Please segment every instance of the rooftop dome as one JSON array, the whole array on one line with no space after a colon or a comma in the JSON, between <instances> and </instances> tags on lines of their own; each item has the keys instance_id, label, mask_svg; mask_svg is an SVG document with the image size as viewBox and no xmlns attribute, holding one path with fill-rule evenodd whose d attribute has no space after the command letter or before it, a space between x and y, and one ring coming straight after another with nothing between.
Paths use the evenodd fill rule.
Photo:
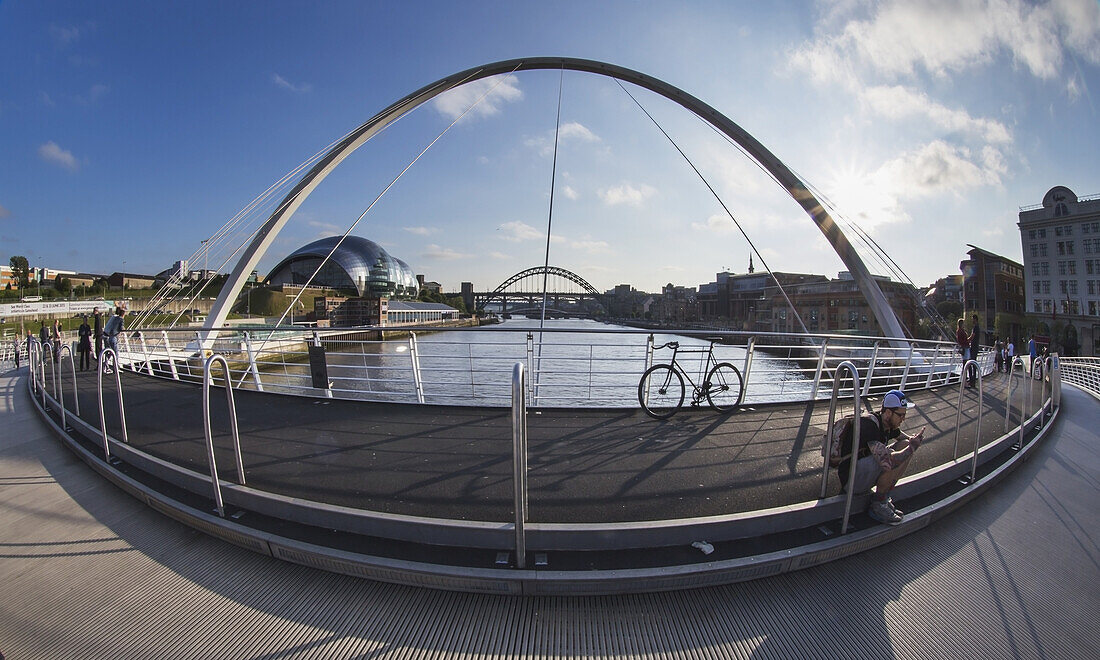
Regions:
<instances>
[{"instance_id":1,"label":"rooftop dome","mask_svg":"<svg viewBox=\"0 0 1100 660\"><path fill-rule=\"evenodd\" d=\"M382 247L370 240L356 236L339 237L333 236L315 241L296 250L274 267L265 281L271 284L305 285L313 275L311 286L349 291L354 290L358 296L373 297L416 297L418 290L417 280L411 268L403 261L392 256ZM325 265L313 276L323 261Z\"/></svg>"}]
</instances>

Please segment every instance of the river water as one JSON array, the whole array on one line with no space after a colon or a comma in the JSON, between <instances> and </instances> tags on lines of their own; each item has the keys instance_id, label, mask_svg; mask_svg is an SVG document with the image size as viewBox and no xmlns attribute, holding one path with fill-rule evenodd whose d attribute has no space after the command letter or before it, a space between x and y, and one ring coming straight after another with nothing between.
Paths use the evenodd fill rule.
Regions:
<instances>
[{"instance_id":1,"label":"river water","mask_svg":"<svg viewBox=\"0 0 1100 660\"><path fill-rule=\"evenodd\" d=\"M399 339L382 342L327 342L326 363L331 388L335 397L410 402L423 401L427 403L462 405L510 405L513 366L520 361L527 370L530 405L548 407L596 406L613 407L636 407L638 382L647 365L648 332L589 320L565 319L547 320L541 333L539 320L522 318L483 328L419 333L414 342ZM809 397L812 375L801 372L799 362L756 351L745 395L746 402L804 399ZM676 359L690 378L701 384L709 340L655 333L654 347L673 340L681 345ZM261 376L272 389L309 387L310 375L306 365L287 365L284 369ZM730 363L744 374L746 363L745 347L714 344L715 360ZM669 363L673 352L668 348L654 351L651 364Z\"/></svg>"}]
</instances>

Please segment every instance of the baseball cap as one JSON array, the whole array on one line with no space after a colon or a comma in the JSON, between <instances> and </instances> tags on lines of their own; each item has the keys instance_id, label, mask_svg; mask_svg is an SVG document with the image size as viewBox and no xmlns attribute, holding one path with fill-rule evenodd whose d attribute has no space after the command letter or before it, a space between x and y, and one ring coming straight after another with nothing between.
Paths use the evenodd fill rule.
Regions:
<instances>
[{"instance_id":1,"label":"baseball cap","mask_svg":"<svg viewBox=\"0 0 1100 660\"><path fill-rule=\"evenodd\" d=\"M883 408L912 408L916 406L907 399L906 395L900 390L890 390L884 397L883 402Z\"/></svg>"}]
</instances>

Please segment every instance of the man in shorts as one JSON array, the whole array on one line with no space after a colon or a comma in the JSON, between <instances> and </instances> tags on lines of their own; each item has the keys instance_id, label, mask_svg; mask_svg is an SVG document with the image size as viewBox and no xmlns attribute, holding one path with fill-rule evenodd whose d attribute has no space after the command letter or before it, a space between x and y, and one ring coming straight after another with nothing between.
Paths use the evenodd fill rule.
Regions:
<instances>
[{"instance_id":1,"label":"man in shorts","mask_svg":"<svg viewBox=\"0 0 1100 660\"><path fill-rule=\"evenodd\" d=\"M882 410L861 416L859 445L852 493L867 493L874 487L867 514L874 520L890 525L900 524L904 515L894 507L890 492L904 473L911 457L924 439L924 427L914 435L904 434L900 429L909 408L915 407L901 390L892 390L883 397ZM846 488L850 467L850 457L843 460L837 468L842 486ZM842 447L847 448L851 442L851 428L841 436Z\"/></svg>"}]
</instances>

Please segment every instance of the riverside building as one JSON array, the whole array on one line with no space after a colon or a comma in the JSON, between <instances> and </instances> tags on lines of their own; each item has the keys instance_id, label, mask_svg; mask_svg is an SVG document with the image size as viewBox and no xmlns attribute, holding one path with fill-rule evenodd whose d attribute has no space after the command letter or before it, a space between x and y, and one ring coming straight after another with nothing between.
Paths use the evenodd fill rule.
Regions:
<instances>
[{"instance_id":1,"label":"riverside building","mask_svg":"<svg viewBox=\"0 0 1100 660\"><path fill-rule=\"evenodd\" d=\"M1041 334L1048 336L1055 350L1067 355L1100 356L1100 194L1081 198L1064 186L1055 186L1046 193L1040 205L1020 208L1018 225L1023 249L1027 314Z\"/></svg>"}]
</instances>

